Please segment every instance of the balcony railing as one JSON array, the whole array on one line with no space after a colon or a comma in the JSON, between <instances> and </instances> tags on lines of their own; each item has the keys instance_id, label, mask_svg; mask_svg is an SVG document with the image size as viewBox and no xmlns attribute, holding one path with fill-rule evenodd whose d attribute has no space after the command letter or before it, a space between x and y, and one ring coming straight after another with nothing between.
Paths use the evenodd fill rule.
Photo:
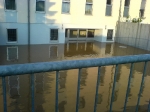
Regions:
<instances>
[{"instance_id":1,"label":"balcony railing","mask_svg":"<svg viewBox=\"0 0 150 112\"><path fill-rule=\"evenodd\" d=\"M134 111L138 112L139 102L140 104L140 97L142 92L144 81L144 77L145 79L147 65L150 60L150 54L146 54L142 55L124 56L123 56L107 58L99 58L95 59L79 60L68 61L54 62L48 62L38 63L24 64L10 65L0 66L0 77L2 77L3 93L4 112L7 112L6 87L5 77L10 76L20 75L27 74L31 74L31 96L32 112L36 111L35 110L34 103L34 79L34 73L47 72L56 71L56 84L55 95L56 93L55 102L55 112L58 112L58 99L59 99L58 95L59 71L63 70L78 69L78 81L77 88L76 107L76 112L78 112L79 106L79 101L80 85L80 81L82 68L94 67L98 67L98 71L96 88L95 90L96 92L95 97L94 110L92 111L96 112L97 105L98 99L98 92L100 81L101 72L100 69L103 66L113 65L117 66L115 68L114 80L113 85L111 98L109 108L109 112L113 112L112 111L114 96L115 88L118 69L118 65L121 64L125 64L129 63L131 64L130 71L127 88L126 96L125 98L123 112L127 111L126 110L127 103L130 89L130 83L133 72L133 69L134 63L140 62L144 62L145 63L139 92L138 97L136 108L136 110ZM147 105L148 111L149 112L150 112L150 102L148 106Z\"/></svg>"},{"instance_id":2,"label":"balcony railing","mask_svg":"<svg viewBox=\"0 0 150 112\"><path fill-rule=\"evenodd\" d=\"M112 5L106 5L106 10L105 15L107 16L111 16L112 14Z\"/></svg>"}]
</instances>

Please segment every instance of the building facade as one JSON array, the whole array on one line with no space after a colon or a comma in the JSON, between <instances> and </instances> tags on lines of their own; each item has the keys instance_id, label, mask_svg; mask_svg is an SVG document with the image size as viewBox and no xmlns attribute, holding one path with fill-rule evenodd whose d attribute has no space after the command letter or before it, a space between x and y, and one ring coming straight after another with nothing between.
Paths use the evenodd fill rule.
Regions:
<instances>
[{"instance_id":1,"label":"building facade","mask_svg":"<svg viewBox=\"0 0 150 112\"><path fill-rule=\"evenodd\" d=\"M82 40L86 41L91 40L95 40L101 42L113 42L114 40L115 32L116 28L116 24L118 20L124 21L129 14L133 18L139 16L139 11L141 7L141 4L143 4L142 0L136 0L136 2L133 0L1 0L0 3L0 45L15 45L38 44L58 44L65 43L65 41L78 40ZM149 15L150 11L148 5L150 5L150 0L147 0L144 6L144 12L145 10L144 16L147 18L144 20L147 24L150 19L150 17L148 17L145 15Z\"/></svg>"}]
</instances>

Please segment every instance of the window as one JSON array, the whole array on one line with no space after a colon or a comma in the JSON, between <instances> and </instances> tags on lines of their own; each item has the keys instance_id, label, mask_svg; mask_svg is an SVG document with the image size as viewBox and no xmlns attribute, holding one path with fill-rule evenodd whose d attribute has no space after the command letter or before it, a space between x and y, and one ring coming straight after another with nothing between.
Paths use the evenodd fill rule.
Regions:
<instances>
[{"instance_id":1,"label":"window","mask_svg":"<svg viewBox=\"0 0 150 112\"><path fill-rule=\"evenodd\" d=\"M129 15L129 10L130 0L125 0L125 2L124 7L125 5L124 10L123 17L128 17Z\"/></svg>"},{"instance_id":2,"label":"window","mask_svg":"<svg viewBox=\"0 0 150 112\"><path fill-rule=\"evenodd\" d=\"M92 9L93 1L91 0L86 0L86 1L85 14L87 15L91 15L92 13Z\"/></svg>"},{"instance_id":3,"label":"window","mask_svg":"<svg viewBox=\"0 0 150 112\"><path fill-rule=\"evenodd\" d=\"M69 29L65 29L65 36L67 39L68 35Z\"/></svg>"},{"instance_id":4,"label":"window","mask_svg":"<svg viewBox=\"0 0 150 112\"><path fill-rule=\"evenodd\" d=\"M62 13L70 13L70 0L63 0L62 5Z\"/></svg>"},{"instance_id":5,"label":"window","mask_svg":"<svg viewBox=\"0 0 150 112\"><path fill-rule=\"evenodd\" d=\"M130 0L125 0L125 4L124 5L128 7L129 7L130 3Z\"/></svg>"},{"instance_id":6,"label":"window","mask_svg":"<svg viewBox=\"0 0 150 112\"><path fill-rule=\"evenodd\" d=\"M7 29L8 41L9 42L16 42L17 40L17 30L15 29Z\"/></svg>"},{"instance_id":7,"label":"window","mask_svg":"<svg viewBox=\"0 0 150 112\"><path fill-rule=\"evenodd\" d=\"M36 0L36 11L45 11L45 0Z\"/></svg>"},{"instance_id":8,"label":"window","mask_svg":"<svg viewBox=\"0 0 150 112\"><path fill-rule=\"evenodd\" d=\"M58 40L58 29L51 29L50 34L50 40Z\"/></svg>"},{"instance_id":9,"label":"window","mask_svg":"<svg viewBox=\"0 0 150 112\"><path fill-rule=\"evenodd\" d=\"M15 0L5 0L5 8L8 10L16 10L16 5Z\"/></svg>"},{"instance_id":10,"label":"window","mask_svg":"<svg viewBox=\"0 0 150 112\"><path fill-rule=\"evenodd\" d=\"M107 32L107 40L112 40L113 36L113 30L111 29L110 28Z\"/></svg>"},{"instance_id":11,"label":"window","mask_svg":"<svg viewBox=\"0 0 150 112\"><path fill-rule=\"evenodd\" d=\"M77 38L78 34L78 31L73 29L70 29L70 38Z\"/></svg>"},{"instance_id":12,"label":"window","mask_svg":"<svg viewBox=\"0 0 150 112\"><path fill-rule=\"evenodd\" d=\"M95 30L91 29L89 29L87 33L87 37L90 37L88 38L93 37L94 37L94 34Z\"/></svg>"},{"instance_id":13,"label":"window","mask_svg":"<svg viewBox=\"0 0 150 112\"><path fill-rule=\"evenodd\" d=\"M79 30L79 37L86 37L86 30Z\"/></svg>"},{"instance_id":14,"label":"window","mask_svg":"<svg viewBox=\"0 0 150 112\"><path fill-rule=\"evenodd\" d=\"M112 14L112 0L107 0L106 6L106 10L105 15L107 16L111 16Z\"/></svg>"}]
</instances>

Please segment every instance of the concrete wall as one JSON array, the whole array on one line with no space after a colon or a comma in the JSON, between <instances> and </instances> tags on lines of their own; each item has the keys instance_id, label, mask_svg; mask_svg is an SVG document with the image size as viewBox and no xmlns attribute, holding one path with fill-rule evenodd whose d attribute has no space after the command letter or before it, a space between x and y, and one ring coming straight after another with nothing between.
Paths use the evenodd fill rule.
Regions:
<instances>
[{"instance_id":1,"label":"concrete wall","mask_svg":"<svg viewBox=\"0 0 150 112\"><path fill-rule=\"evenodd\" d=\"M116 38L116 42L122 43L128 45L136 47L147 50L150 50L150 25L148 24L133 23L129 23L125 22L127 23L123 22L125 23L121 22L123 23L117 24L119 25L118 28Z\"/></svg>"}]
</instances>

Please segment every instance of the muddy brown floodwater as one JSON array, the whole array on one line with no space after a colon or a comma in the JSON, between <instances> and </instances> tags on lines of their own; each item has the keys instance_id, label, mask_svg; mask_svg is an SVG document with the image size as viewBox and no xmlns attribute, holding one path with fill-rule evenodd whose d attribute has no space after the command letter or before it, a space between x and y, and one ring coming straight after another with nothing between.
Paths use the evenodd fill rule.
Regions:
<instances>
[{"instance_id":1,"label":"muddy brown floodwater","mask_svg":"<svg viewBox=\"0 0 150 112\"><path fill-rule=\"evenodd\" d=\"M21 64L26 63L43 62L67 60L72 60L90 58L102 58L106 57L119 56L139 54L148 54L149 52L144 50L116 43L110 43L88 42L71 42L66 44L54 45L42 45L20 46L0 46L0 65ZM18 76L12 76L6 77L7 95L7 100L8 112L31 112L31 100L30 75L26 75ZM45 73L41 73L35 74L35 108L36 112L55 112L55 83L56 79L55 72L47 72ZM77 81L78 75L78 69L72 70L60 71L59 82L59 112L75 112L76 102ZM81 81L80 88L80 95L79 112L93 112L94 108L94 103L96 86L97 74L97 66L92 68L83 68L80 81ZM99 89L98 97L97 112L106 112L109 110L112 88L115 66L102 66L101 69L101 75ZM116 86L114 95L113 108L113 112L122 112L126 93L129 74L130 68L130 64L123 64L119 66L119 71L117 75ZM133 75L132 75L130 91L127 106L127 112L134 112L137 101L138 95L139 90L142 77L143 67L144 63L136 63L134 67ZM148 68L146 75L139 108L139 112L146 112L148 107L148 102L150 98L150 71ZM4 111L3 110L2 84L0 79L0 112Z\"/></svg>"}]
</instances>

